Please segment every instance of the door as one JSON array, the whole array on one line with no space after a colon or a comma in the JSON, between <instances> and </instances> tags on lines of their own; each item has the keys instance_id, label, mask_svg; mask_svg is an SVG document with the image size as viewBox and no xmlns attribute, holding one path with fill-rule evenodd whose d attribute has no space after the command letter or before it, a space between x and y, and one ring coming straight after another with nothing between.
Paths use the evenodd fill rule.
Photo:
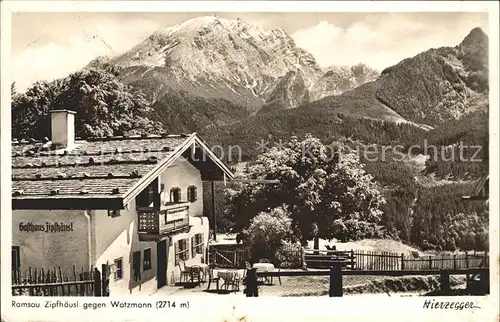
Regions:
<instances>
[{"instance_id":1,"label":"door","mask_svg":"<svg viewBox=\"0 0 500 322\"><path fill-rule=\"evenodd\" d=\"M20 247L18 246L12 246L11 257L12 255L12 277L14 281L16 284L21 282L20 259Z\"/></svg>"},{"instance_id":2,"label":"door","mask_svg":"<svg viewBox=\"0 0 500 322\"><path fill-rule=\"evenodd\" d=\"M133 253L133 278L135 282L137 282L141 280L141 268L140 270L141 262L141 251L137 251Z\"/></svg>"},{"instance_id":3,"label":"door","mask_svg":"<svg viewBox=\"0 0 500 322\"><path fill-rule=\"evenodd\" d=\"M157 242L157 287L160 288L164 286L166 286L167 282L167 244L166 240L162 240L162 241Z\"/></svg>"}]
</instances>

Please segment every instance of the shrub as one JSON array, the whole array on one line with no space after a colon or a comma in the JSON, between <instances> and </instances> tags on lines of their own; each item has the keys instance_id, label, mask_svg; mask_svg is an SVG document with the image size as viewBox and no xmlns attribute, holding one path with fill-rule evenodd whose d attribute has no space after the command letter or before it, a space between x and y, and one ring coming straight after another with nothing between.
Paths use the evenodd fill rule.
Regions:
<instances>
[{"instance_id":1,"label":"shrub","mask_svg":"<svg viewBox=\"0 0 500 322\"><path fill-rule=\"evenodd\" d=\"M300 268L302 264L302 252L303 252L301 243L296 242L292 243L287 241L285 241L277 250L275 254L275 259L280 263L285 262L289 262L292 266L289 268Z\"/></svg>"},{"instance_id":2,"label":"shrub","mask_svg":"<svg viewBox=\"0 0 500 322\"><path fill-rule=\"evenodd\" d=\"M270 256L274 257L274 253L282 244L285 239L289 238L289 233L291 229L291 220L289 211L284 205L273 209L268 212L262 212L253 218L248 228L244 232L244 234L246 241L251 247L252 259L254 261L265 257L269 259Z\"/></svg>"}]
</instances>

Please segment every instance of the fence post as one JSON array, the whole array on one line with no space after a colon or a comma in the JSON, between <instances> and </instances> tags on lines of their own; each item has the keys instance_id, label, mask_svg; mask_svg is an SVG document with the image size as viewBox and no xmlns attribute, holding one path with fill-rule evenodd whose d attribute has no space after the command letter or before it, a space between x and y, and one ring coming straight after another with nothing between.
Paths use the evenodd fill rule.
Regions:
<instances>
[{"instance_id":1,"label":"fence post","mask_svg":"<svg viewBox=\"0 0 500 322\"><path fill-rule=\"evenodd\" d=\"M245 276L246 290L245 288L246 297L258 297L258 296L257 273L256 268L248 268L247 271L246 278Z\"/></svg>"},{"instance_id":2,"label":"fence post","mask_svg":"<svg viewBox=\"0 0 500 322\"><path fill-rule=\"evenodd\" d=\"M469 268L469 264L468 251L465 251L465 260L466 268Z\"/></svg>"},{"instance_id":3,"label":"fence post","mask_svg":"<svg viewBox=\"0 0 500 322\"><path fill-rule=\"evenodd\" d=\"M301 257L300 262L301 260L300 267L304 267L305 265L305 252L303 247L301 247Z\"/></svg>"},{"instance_id":4,"label":"fence post","mask_svg":"<svg viewBox=\"0 0 500 322\"><path fill-rule=\"evenodd\" d=\"M401 253L401 270L404 270L405 269L404 264L404 253Z\"/></svg>"},{"instance_id":5,"label":"fence post","mask_svg":"<svg viewBox=\"0 0 500 322\"><path fill-rule=\"evenodd\" d=\"M95 267L93 272L94 276L93 275L94 285L94 296L98 297L102 296L102 287L101 278L101 274L97 268L98 267Z\"/></svg>"},{"instance_id":6,"label":"fence post","mask_svg":"<svg viewBox=\"0 0 500 322\"><path fill-rule=\"evenodd\" d=\"M456 269L457 267L456 258L456 254L453 254L453 268Z\"/></svg>"},{"instance_id":7,"label":"fence post","mask_svg":"<svg viewBox=\"0 0 500 322\"><path fill-rule=\"evenodd\" d=\"M441 291L443 295L445 295L449 294L450 290L450 276L449 271L445 270L441 270L440 277L441 287Z\"/></svg>"},{"instance_id":8,"label":"fence post","mask_svg":"<svg viewBox=\"0 0 500 322\"><path fill-rule=\"evenodd\" d=\"M342 274L342 270L341 265L337 264L334 264L336 265L330 267L330 276L329 293L329 297L342 297L343 295Z\"/></svg>"},{"instance_id":9,"label":"fence post","mask_svg":"<svg viewBox=\"0 0 500 322\"><path fill-rule=\"evenodd\" d=\"M355 261L354 250L351 249L351 269L354 270L355 268Z\"/></svg>"},{"instance_id":10,"label":"fence post","mask_svg":"<svg viewBox=\"0 0 500 322\"><path fill-rule=\"evenodd\" d=\"M479 290L478 290L480 294L490 294L490 288L489 279L490 281L489 274L489 270L482 270L479 274L479 280L480 278L479 285Z\"/></svg>"},{"instance_id":11,"label":"fence post","mask_svg":"<svg viewBox=\"0 0 500 322\"><path fill-rule=\"evenodd\" d=\"M429 264L429 269L432 269L432 259L431 255L428 256Z\"/></svg>"}]
</instances>

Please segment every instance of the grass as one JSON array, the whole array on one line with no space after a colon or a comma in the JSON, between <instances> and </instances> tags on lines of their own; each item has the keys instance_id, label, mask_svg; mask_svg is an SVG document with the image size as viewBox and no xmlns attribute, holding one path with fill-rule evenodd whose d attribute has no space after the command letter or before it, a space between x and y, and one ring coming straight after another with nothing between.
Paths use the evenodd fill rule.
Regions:
<instances>
[{"instance_id":1,"label":"grass","mask_svg":"<svg viewBox=\"0 0 500 322\"><path fill-rule=\"evenodd\" d=\"M436 290L440 287L439 276L416 276L394 277L366 276L345 276L343 279L344 295L367 294L376 294L385 293L390 295L392 293L423 293ZM301 297L306 296L327 296L328 292L329 282L328 277L323 277L312 276L308 277L282 277L282 285L265 286L261 286L259 293L263 296ZM454 287L464 284L465 278L452 276L450 279L450 285Z\"/></svg>"}]
</instances>

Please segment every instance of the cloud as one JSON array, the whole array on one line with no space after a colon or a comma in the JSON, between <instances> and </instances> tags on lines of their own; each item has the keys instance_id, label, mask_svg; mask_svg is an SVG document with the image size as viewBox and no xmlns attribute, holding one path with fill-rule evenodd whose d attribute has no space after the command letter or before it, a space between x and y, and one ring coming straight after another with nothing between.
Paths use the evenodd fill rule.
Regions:
<instances>
[{"instance_id":1,"label":"cloud","mask_svg":"<svg viewBox=\"0 0 500 322\"><path fill-rule=\"evenodd\" d=\"M345 20L346 15L338 15L306 16L299 22L284 14L250 15L246 21L260 26L265 29L284 27L288 30L296 30L291 35L298 46L305 49L314 55L320 65L352 65L362 62L380 70L428 49L443 46L456 46L473 27L480 26L487 32L487 24L486 15L458 14L460 13L438 15L426 14L385 14L368 14ZM23 91L36 80L51 80L62 77L84 66L97 56L104 55L113 56L125 52L165 24L176 24L187 17L160 16L155 18L138 15L93 15L63 15L47 17L43 15L26 16L18 21L15 36L16 48L13 54L12 74L19 91ZM40 39L35 43L23 48L35 39ZM299 24L304 27L297 30Z\"/></svg>"},{"instance_id":2,"label":"cloud","mask_svg":"<svg viewBox=\"0 0 500 322\"><path fill-rule=\"evenodd\" d=\"M92 59L102 55L114 56L126 51L159 28L156 23L145 20L131 21L127 24L120 24L110 20L101 19L81 26L72 27L76 29L71 31L71 36L63 41L56 39L34 44L25 48L21 53L13 57L12 74L18 91L22 92L34 82L40 80L51 80L64 77L88 64Z\"/></svg>"},{"instance_id":3,"label":"cloud","mask_svg":"<svg viewBox=\"0 0 500 322\"><path fill-rule=\"evenodd\" d=\"M295 31L292 36L298 46L312 53L316 58L318 63L323 66L338 65L352 65L362 62L372 67L380 70L397 63L405 58L411 57L426 50L443 46L454 46L460 43L470 30L478 25L485 28L487 21L460 19L451 22L435 20L431 23L393 14L389 16L369 16L365 19L354 23L346 27L340 27L330 22L320 21L315 25Z\"/></svg>"}]
</instances>

